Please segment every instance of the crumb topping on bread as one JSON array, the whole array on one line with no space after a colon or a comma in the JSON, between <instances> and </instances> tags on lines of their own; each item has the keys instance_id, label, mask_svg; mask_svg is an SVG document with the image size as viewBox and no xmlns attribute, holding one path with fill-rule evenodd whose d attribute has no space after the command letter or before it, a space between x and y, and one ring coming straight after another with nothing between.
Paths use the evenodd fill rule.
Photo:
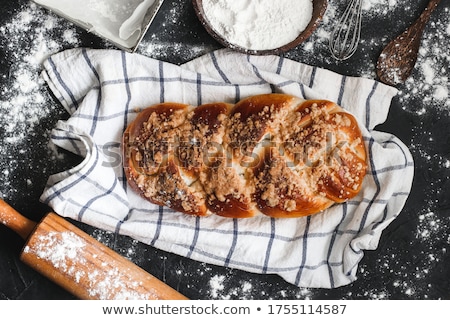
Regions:
<instances>
[{"instance_id":1,"label":"crumb topping on bread","mask_svg":"<svg viewBox=\"0 0 450 320\"><path fill-rule=\"evenodd\" d=\"M131 186L149 201L186 213L196 215L218 214L227 217L250 217L260 214L276 217L297 217L317 213L337 202L343 202L355 196L361 188L366 169L366 152L361 133L355 118L334 103L324 100L305 100L286 94L268 94L249 97L233 105L221 102L196 106L168 103L159 104L145 109L127 129L124 135L125 172Z\"/></svg>"}]
</instances>

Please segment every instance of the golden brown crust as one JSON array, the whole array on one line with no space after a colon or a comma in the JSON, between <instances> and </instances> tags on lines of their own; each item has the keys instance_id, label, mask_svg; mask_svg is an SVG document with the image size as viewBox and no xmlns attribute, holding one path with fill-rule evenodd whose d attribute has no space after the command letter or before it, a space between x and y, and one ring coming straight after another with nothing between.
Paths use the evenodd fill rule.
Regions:
<instances>
[{"instance_id":1,"label":"golden brown crust","mask_svg":"<svg viewBox=\"0 0 450 320\"><path fill-rule=\"evenodd\" d=\"M124 171L130 186L149 201L189 214L203 216L213 214L234 218L252 217L259 214L275 217L299 217L317 213L336 203L347 201L359 193L366 170L366 152L360 129L354 117L334 103L324 100L305 100L287 94L265 94L249 97L233 105L219 102L196 107L175 103L163 103L152 106L141 112L125 131L123 141Z\"/></svg>"}]
</instances>

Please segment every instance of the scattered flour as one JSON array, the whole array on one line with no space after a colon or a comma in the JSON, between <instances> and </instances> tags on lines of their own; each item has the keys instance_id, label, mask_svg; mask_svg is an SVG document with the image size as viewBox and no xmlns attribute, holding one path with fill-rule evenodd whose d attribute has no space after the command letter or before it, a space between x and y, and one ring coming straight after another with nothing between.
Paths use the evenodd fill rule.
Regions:
<instances>
[{"instance_id":1,"label":"scattered flour","mask_svg":"<svg viewBox=\"0 0 450 320\"><path fill-rule=\"evenodd\" d=\"M379 290L367 289L366 294L367 298L378 299L390 299L393 294L398 298L401 294L406 299L436 299L436 293L433 289L433 283L429 279L433 272L442 265L450 247L450 217L442 217L431 210L436 207L436 203L429 203L418 213L416 230L414 236L408 245L404 248L408 251L408 246L415 249L411 252L406 252L406 255L399 253L397 248L393 244L392 248L385 248L386 253L376 260L376 267L380 274L384 275L383 278L392 279L390 283L386 284L386 290ZM364 261L360 268L361 278L366 278L370 281L372 275L365 271L366 266Z\"/></svg>"},{"instance_id":2,"label":"scattered flour","mask_svg":"<svg viewBox=\"0 0 450 320\"><path fill-rule=\"evenodd\" d=\"M25 165L29 166L33 163L29 159L29 155L33 153L42 153L54 160L62 159L56 148L50 145L37 145L33 143L34 139L41 141L46 139L38 138L42 136L47 137L52 126L45 128L44 123L58 120L48 118L58 112L65 112L53 100L46 90L40 77L41 64L49 55L65 48L78 45L77 33L73 26L52 15L45 14L37 5L31 3L23 6L21 10L12 15L11 20L5 24L0 26L0 41L5 61L10 61L9 73L1 75L3 85L0 89L0 120L4 139L0 147L1 164L6 166L0 168L0 178L2 182L0 189L0 196L11 199L18 195L20 190L14 186L20 182L15 174L17 168ZM31 190L30 177L24 177L27 187L23 190Z\"/></svg>"},{"instance_id":3,"label":"scattered flour","mask_svg":"<svg viewBox=\"0 0 450 320\"><path fill-rule=\"evenodd\" d=\"M158 15L152 26L147 32L146 36L138 47L136 52L153 58L177 64L182 64L204 54L212 51L218 48L217 44L206 43L198 41L198 44L194 44L196 40L201 40L196 37L189 28L189 20L185 18L187 13L192 5L190 1L177 1L171 3L171 8L166 12L162 21L158 21ZM191 44L179 41L185 37L191 38ZM189 18L197 22L197 17L193 16Z\"/></svg>"},{"instance_id":4,"label":"scattered flour","mask_svg":"<svg viewBox=\"0 0 450 320\"><path fill-rule=\"evenodd\" d=\"M162 41L158 39L154 39L153 41L143 40L140 46L137 51L138 53L149 56L156 59L167 61L169 56L175 56L182 57L179 62L180 63L190 60L189 58L195 58L209 52L211 48L206 47L202 45L196 46L189 46L184 43L176 42L170 42Z\"/></svg>"},{"instance_id":5,"label":"scattered flour","mask_svg":"<svg viewBox=\"0 0 450 320\"><path fill-rule=\"evenodd\" d=\"M450 14L448 6L435 11L429 23L432 28L426 28L423 35L416 66L412 74L404 84L397 86L400 90L398 97L404 107L404 111L422 115L426 110L431 109L450 112L449 86L450 60ZM363 15L362 38L357 53L366 63L358 63L359 69L355 69L351 75L365 77L373 79L377 77L375 70L374 49L378 53L392 38L385 34L391 32L395 26L383 27L378 28L376 34L367 34L364 25L376 24L387 15L404 16L413 22L417 17L417 11L411 9L411 3L406 0L368 0L363 2ZM303 62L314 64L317 59L331 67L337 63L328 52L328 43L333 24L343 9L342 5L330 1L325 15L322 22L316 31L304 44L299 47L299 53L289 53L287 57L300 58ZM352 60L345 62L352 70ZM399 35L408 25L397 30Z\"/></svg>"},{"instance_id":6,"label":"scattered flour","mask_svg":"<svg viewBox=\"0 0 450 320\"><path fill-rule=\"evenodd\" d=\"M433 30L437 30L437 32L430 32L426 29L423 37L415 70L410 78L406 82L400 93L400 99L405 105L405 111L414 112L421 116L427 109L433 108L450 113L449 85L450 65L450 40L450 36L446 30L450 25L450 11L448 7L439 15L437 20L431 22L434 26ZM408 103L408 100L421 100L423 103L416 103L420 107L416 108Z\"/></svg>"},{"instance_id":7,"label":"scattered flour","mask_svg":"<svg viewBox=\"0 0 450 320\"><path fill-rule=\"evenodd\" d=\"M366 11L370 10L374 13L379 14L384 14L388 12L394 7L397 6L397 0L364 0L362 3L362 9Z\"/></svg>"},{"instance_id":8,"label":"scattered flour","mask_svg":"<svg viewBox=\"0 0 450 320\"><path fill-rule=\"evenodd\" d=\"M211 276L208 282L207 292L208 296L214 299L228 300L233 299L249 299L253 300L256 296L259 299L289 299L287 298L302 300L309 300L313 299L315 292L313 289L303 288L298 288L294 286L290 289L276 290L276 285L272 287L272 284L266 284L256 279L240 280L237 282L232 280L234 279L233 274L216 274ZM266 288L266 290L262 290L261 288Z\"/></svg>"},{"instance_id":9,"label":"scattered flour","mask_svg":"<svg viewBox=\"0 0 450 320\"><path fill-rule=\"evenodd\" d=\"M213 276L210 280L209 283L211 290L211 296L216 299L219 298L219 294L224 288L224 280L226 279L224 275L215 275L217 276Z\"/></svg>"}]
</instances>

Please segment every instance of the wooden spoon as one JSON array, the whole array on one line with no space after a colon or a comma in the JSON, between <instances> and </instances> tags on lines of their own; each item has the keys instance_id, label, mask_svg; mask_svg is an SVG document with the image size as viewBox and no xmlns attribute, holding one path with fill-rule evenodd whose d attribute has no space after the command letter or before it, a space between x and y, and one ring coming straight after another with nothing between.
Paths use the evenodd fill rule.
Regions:
<instances>
[{"instance_id":1,"label":"wooden spoon","mask_svg":"<svg viewBox=\"0 0 450 320\"><path fill-rule=\"evenodd\" d=\"M380 80L385 83L391 85L395 85L404 82L410 75L415 65L423 31L433 11L437 7L441 0L430 0L428 5L417 20L407 29L400 35L389 43L380 54L377 64L377 74Z\"/></svg>"}]
</instances>

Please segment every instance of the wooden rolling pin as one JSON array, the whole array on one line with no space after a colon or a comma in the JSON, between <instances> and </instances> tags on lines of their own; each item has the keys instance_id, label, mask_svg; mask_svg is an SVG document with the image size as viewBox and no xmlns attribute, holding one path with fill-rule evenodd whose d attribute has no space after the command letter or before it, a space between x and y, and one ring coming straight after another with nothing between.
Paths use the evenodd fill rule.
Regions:
<instances>
[{"instance_id":1,"label":"wooden rolling pin","mask_svg":"<svg viewBox=\"0 0 450 320\"><path fill-rule=\"evenodd\" d=\"M82 299L123 300L129 299L152 300L183 300L187 298L106 246L102 244L61 217L54 213L49 213L38 224L24 217L0 198L0 222L14 231L27 241L22 251L20 258L25 263L76 296Z\"/></svg>"}]
</instances>

